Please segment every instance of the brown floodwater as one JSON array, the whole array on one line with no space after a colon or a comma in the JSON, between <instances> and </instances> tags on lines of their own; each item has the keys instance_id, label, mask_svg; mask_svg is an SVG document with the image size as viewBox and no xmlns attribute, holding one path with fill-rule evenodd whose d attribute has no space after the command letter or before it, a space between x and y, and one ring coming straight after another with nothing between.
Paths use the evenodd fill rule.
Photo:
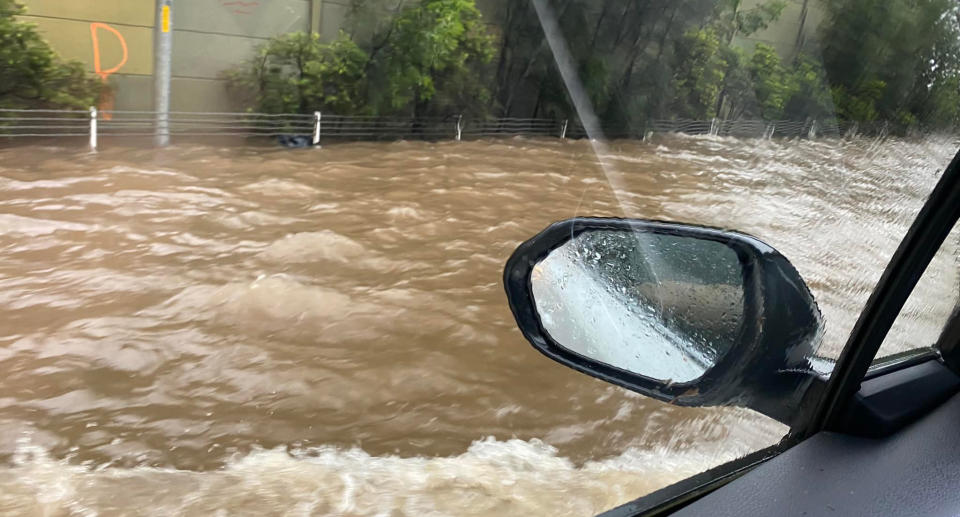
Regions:
<instances>
[{"instance_id":1,"label":"brown floodwater","mask_svg":"<svg viewBox=\"0 0 960 517\"><path fill-rule=\"evenodd\" d=\"M684 409L658 403L571 371L534 352L516 329L501 287L502 265L516 245L553 221L579 215L636 216L733 228L759 236L793 261L818 299L828 327L821 355L835 356L896 245L957 146L951 139L768 141L679 136L593 147L589 142L528 139L461 142L356 143L301 150L181 145L161 151L115 147L91 154L68 148L32 146L0 149L0 490L0 513L38 515L589 515L777 441L787 432L782 425L741 408ZM884 348L891 352L912 346L904 340Z\"/></svg>"}]
</instances>

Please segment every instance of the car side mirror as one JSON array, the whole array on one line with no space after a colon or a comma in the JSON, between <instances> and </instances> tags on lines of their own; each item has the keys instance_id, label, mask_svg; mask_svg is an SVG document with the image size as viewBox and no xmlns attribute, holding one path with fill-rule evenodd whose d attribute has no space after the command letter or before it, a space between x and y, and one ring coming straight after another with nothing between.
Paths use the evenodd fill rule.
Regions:
<instances>
[{"instance_id":1,"label":"car side mirror","mask_svg":"<svg viewBox=\"0 0 960 517\"><path fill-rule=\"evenodd\" d=\"M822 336L823 326L821 314L807 286L792 265L773 248L748 235L730 231L672 223L637 220L578 218L555 223L518 247L508 261L503 275L508 301L521 331L534 347L552 359L584 373L670 403L687 406L737 405L752 408L788 424L795 416L806 388L815 376L811 363Z\"/></svg>"}]
</instances>

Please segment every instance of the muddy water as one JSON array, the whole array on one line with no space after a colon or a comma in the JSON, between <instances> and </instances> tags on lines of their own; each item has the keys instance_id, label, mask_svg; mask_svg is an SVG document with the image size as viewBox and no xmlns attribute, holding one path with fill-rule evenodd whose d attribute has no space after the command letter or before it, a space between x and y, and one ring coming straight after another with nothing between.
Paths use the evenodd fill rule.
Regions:
<instances>
[{"instance_id":1,"label":"muddy water","mask_svg":"<svg viewBox=\"0 0 960 517\"><path fill-rule=\"evenodd\" d=\"M774 142L677 137L647 143L619 142L597 153L586 141L527 140L447 143L348 144L303 151L183 146L161 152L115 148L95 154L41 146L0 151L0 513L45 515L146 514L434 515L591 514L779 440L786 429L744 409L680 409L639 397L565 369L536 354L516 331L500 285L502 263L517 244L554 220L580 215L630 215L737 228L765 239L793 261L820 301L829 329L821 353L835 356L890 254L955 149L951 140Z\"/></svg>"}]
</instances>

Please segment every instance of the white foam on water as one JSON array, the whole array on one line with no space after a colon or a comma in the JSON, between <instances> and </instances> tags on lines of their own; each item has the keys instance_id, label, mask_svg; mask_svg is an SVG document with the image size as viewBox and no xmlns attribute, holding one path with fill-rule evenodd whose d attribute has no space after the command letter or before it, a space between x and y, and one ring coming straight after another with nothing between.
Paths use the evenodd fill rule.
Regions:
<instances>
[{"instance_id":1,"label":"white foam on water","mask_svg":"<svg viewBox=\"0 0 960 517\"><path fill-rule=\"evenodd\" d=\"M240 190L250 193L256 193L268 196L291 197L312 197L320 193L317 189L295 181L284 179L272 178L265 180L251 183L240 188Z\"/></svg>"},{"instance_id":2,"label":"white foam on water","mask_svg":"<svg viewBox=\"0 0 960 517\"><path fill-rule=\"evenodd\" d=\"M179 312L185 316L224 324L258 334L295 335L309 335L315 341L359 339L375 339L377 330L362 326L381 311L380 307L332 288L301 283L286 274L263 276L251 282L236 282L217 287L207 286L189 288L178 296Z\"/></svg>"},{"instance_id":3,"label":"white foam on water","mask_svg":"<svg viewBox=\"0 0 960 517\"><path fill-rule=\"evenodd\" d=\"M77 465L50 457L43 448L21 442L12 466L0 469L0 513L24 515L239 515L436 516L593 515L703 470L703 466L734 458L716 456L701 448L678 451L630 449L619 456L578 465L558 454L556 449L538 440L496 440L489 438L474 442L465 453L449 457L373 456L361 450L325 446L289 452L285 449L256 450L232 460L219 470L195 471L148 467L121 468Z\"/></svg>"},{"instance_id":4,"label":"white foam on water","mask_svg":"<svg viewBox=\"0 0 960 517\"><path fill-rule=\"evenodd\" d=\"M139 316L148 316L151 311L168 318L175 314L177 319L205 324L215 323L258 334L293 337L308 337L314 343L374 342L385 333L410 332L437 332L449 327L449 316L442 310L431 316L408 317L411 311L425 304L437 307L445 306L443 299L426 291L398 288L375 290L345 290L310 282L305 279L281 273L261 276L251 281L234 282L221 285L194 285L184 289L161 304L140 312Z\"/></svg>"},{"instance_id":5,"label":"white foam on water","mask_svg":"<svg viewBox=\"0 0 960 517\"><path fill-rule=\"evenodd\" d=\"M387 210L387 214L393 223L409 221L421 221L427 218L421 213L418 205L403 204L399 206L394 206Z\"/></svg>"},{"instance_id":6,"label":"white foam on water","mask_svg":"<svg viewBox=\"0 0 960 517\"><path fill-rule=\"evenodd\" d=\"M247 229L262 226L295 224L300 220L292 217L284 217L270 214L262 211L251 210L236 214L222 214L211 216L210 219L215 222L232 229Z\"/></svg>"},{"instance_id":7,"label":"white foam on water","mask_svg":"<svg viewBox=\"0 0 960 517\"><path fill-rule=\"evenodd\" d=\"M695 153L684 151L670 151L662 152L658 149L658 156L673 161L678 161L692 163L702 162L703 163L730 163L732 160L719 155L712 155L700 153ZM616 159L627 161L637 161L642 160L637 158L624 156L616 156Z\"/></svg>"},{"instance_id":8,"label":"white foam on water","mask_svg":"<svg viewBox=\"0 0 960 517\"><path fill-rule=\"evenodd\" d=\"M0 191L29 191L45 189L60 189L74 186L83 183L91 183L101 181L102 178L91 176L85 176L68 178L52 179L41 179L26 181L9 178L0 176Z\"/></svg>"},{"instance_id":9,"label":"white foam on water","mask_svg":"<svg viewBox=\"0 0 960 517\"><path fill-rule=\"evenodd\" d=\"M140 167L136 167L123 165L117 165L103 170L104 173L117 174L134 174L148 176L186 176L183 172L170 170L156 169L145 169ZM196 178L192 176L187 176L190 178Z\"/></svg>"},{"instance_id":10,"label":"white foam on water","mask_svg":"<svg viewBox=\"0 0 960 517\"><path fill-rule=\"evenodd\" d=\"M58 231L68 231L83 232L98 229L91 225L80 223L56 220L27 217L10 214L0 214L0 234L6 234L11 233L24 235L34 237L44 235L48 235Z\"/></svg>"},{"instance_id":11,"label":"white foam on water","mask_svg":"<svg viewBox=\"0 0 960 517\"><path fill-rule=\"evenodd\" d=\"M496 172L480 171L473 174L475 178L488 179L498 179L508 177L512 174L508 172Z\"/></svg>"},{"instance_id":12,"label":"white foam on water","mask_svg":"<svg viewBox=\"0 0 960 517\"><path fill-rule=\"evenodd\" d=\"M312 262L332 262L340 264L349 264L361 259L369 259L373 254L357 241L332 231L323 230L315 232L302 232L287 235L269 245L260 253L260 257L268 261L282 264Z\"/></svg>"}]
</instances>

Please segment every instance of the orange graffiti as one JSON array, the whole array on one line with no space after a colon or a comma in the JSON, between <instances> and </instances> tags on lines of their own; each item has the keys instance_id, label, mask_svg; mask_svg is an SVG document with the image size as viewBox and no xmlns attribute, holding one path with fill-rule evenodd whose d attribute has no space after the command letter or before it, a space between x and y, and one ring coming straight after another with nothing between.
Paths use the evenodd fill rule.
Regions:
<instances>
[{"instance_id":1,"label":"orange graffiti","mask_svg":"<svg viewBox=\"0 0 960 517\"><path fill-rule=\"evenodd\" d=\"M119 31L104 23L95 22L90 24L91 36L93 46L94 64L94 71L105 84L109 76L117 71L124 66L128 58L128 48L125 39ZM113 67L106 70L102 69L99 40L98 35L98 29L104 29L114 34L117 38L121 46L122 52L122 58L118 64ZM102 94L98 103L98 109L103 112L102 117L106 120L112 119L112 115L108 112L113 109L114 103L114 96L112 91L105 89L100 93Z\"/></svg>"},{"instance_id":2,"label":"orange graffiti","mask_svg":"<svg viewBox=\"0 0 960 517\"><path fill-rule=\"evenodd\" d=\"M240 0L235 0L229 1L225 0L221 0L221 5L232 9L232 12L236 14L247 15L253 14L252 11L254 9L259 5L259 1L251 1L247 2Z\"/></svg>"},{"instance_id":3,"label":"orange graffiti","mask_svg":"<svg viewBox=\"0 0 960 517\"><path fill-rule=\"evenodd\" d=\"M128 56L128 49L126 41L119 31L108 25L103 23L96 22L90 24L91 36L93 44L94 58L94 69L96 74L100 76L103 81L107 80L108 76L118 71L127 62ZM100 48L98 36L98 29L104 29L114 34L117 38L121 46L123 56L120 62L115 66L104 71L101 65Z\"/></svg>"}]
</instances>

